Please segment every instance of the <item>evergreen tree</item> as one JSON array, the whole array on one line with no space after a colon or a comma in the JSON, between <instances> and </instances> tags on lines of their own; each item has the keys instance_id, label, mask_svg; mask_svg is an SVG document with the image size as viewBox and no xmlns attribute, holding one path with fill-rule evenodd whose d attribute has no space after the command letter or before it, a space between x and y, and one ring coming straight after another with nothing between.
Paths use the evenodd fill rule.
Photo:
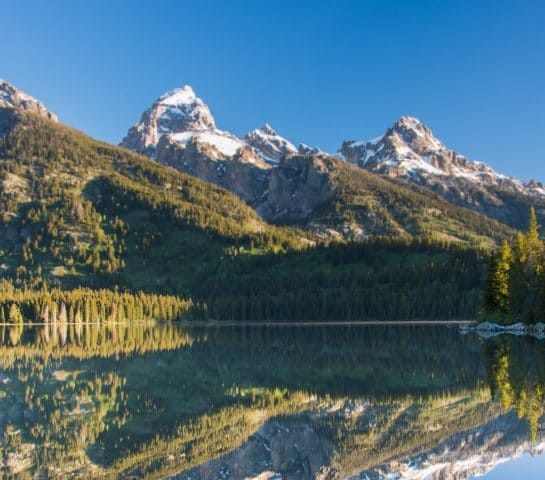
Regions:
<instances>
[{"instance_id":1,"label":"evergreen tree","mask_svg":"<svg viewBox=\"0 0 545 480\"><path fill-rule=\"evenodd\" d=\"M510 294L510 275L512 256L511 248L507 242L503 242L502 246L497 256L492 257L487 276L484 295L484 302L486 311L493 311L498 310L504 313L508 313L511 307Z\"/></svg>"},{"instance_id":2,"label":"evergreen tree","mask_svg":"<svg viewBox=\"0 0 545 480\"><path fill-rule=\"evenodd\" d=\"M484 310L489 313L497 311L528 323L534 323L545 318L545 262L544 245L539 236L539 227L534 209L532 208L529 215L529 226L526 234L518 233L512 248L504 242L497 255L491 260L484 289Z\"/></svg>"}]
</instances>

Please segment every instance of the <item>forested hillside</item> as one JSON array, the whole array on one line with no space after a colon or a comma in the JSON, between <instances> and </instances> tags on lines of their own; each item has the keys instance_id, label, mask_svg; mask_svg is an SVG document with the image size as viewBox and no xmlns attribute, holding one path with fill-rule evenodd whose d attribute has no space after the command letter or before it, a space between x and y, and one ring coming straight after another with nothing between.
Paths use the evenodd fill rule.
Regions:
<instances>
[{"instance_id":1,"label":"forested hillside","mask_svg":"<svg viewBox=\"0 0 545 480\"><path fill-rule=\"evenodd\" d=\"M270 226L234 195L222 189L177 172L122 149L97 142L74 130L37 117L8 110L0 110L2 123L9 133L0 139L1 210L0 245L4 272L20 285L39 287L45 283L67 286L77 283L109 285L126 266L126 256L135 253L141 260L169 232L177 232L180 243L173 246L180 265L187 255L195 264L209 255L220 255L229 245L260 245L266 250L297 249L303 244L298 232Z\"/></svg>"}]
</instances>

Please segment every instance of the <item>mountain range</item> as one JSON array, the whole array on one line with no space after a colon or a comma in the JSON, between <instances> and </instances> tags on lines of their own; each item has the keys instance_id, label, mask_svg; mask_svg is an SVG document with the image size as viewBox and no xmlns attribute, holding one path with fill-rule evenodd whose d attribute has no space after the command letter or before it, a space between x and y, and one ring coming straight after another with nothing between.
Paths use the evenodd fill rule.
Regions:
<instances>
[{"instance_id":1,"label":"mountain range","mask_svg":"<svg viewBox=\"0 0 545 480\"><path fill-rule=\"evenodd\" d=\"M404 116L383 137L372 142L344 142L340 153L330 154L306 145L296 146L266 124L241 138L218 128L210 110L189 86L169 91L152 104L118 146L98 141L64 124L40 102L3 81L0 87L0 276L20 286L39 288L46 286L73 287L79 285L177 293L207 304L204 317L245 319L328 318L332 316L366 318L458 318L474 315L478 308L487 252L525 226L530 204L543 219L544 196L537 182L526 183L496 174L491 168L468 160L446 149L419 121ZM445 299L441 305L413 300L429 293L431 279L437 277L432 294ZM445 297L456 288L461 294L455 298Z\"/></svg>"},{"instance_id":2,"label":"mountain range","mask_svg":"<svg viewBox=\"0 0 545 480\"><path fill-rule=\"evenodd\" d=\"M496 219L514 228L523 228L529 205L534 205L541 216L545 213L545 187L537 181L525 182L499 173L487 164L471 160L444 145L429 128L413 117L402 116L381 137L368 141L344 141L336 154L332 155L303 144L297 147L267 124L239 138L228 132L218 129L209 108L188 85L165 93L144 112L139 123L129 130L121 145L202 179L222 186L235 193L255 208L265 220L279 222L303 222L311 217L317 208L327 201L335 189L329 182L315 182L328 168L323 164L335 165L334 169L347 167L335 158L390 179L396 179L426 188L452 204L469 208ZM304 180L294 172L306 171ZM335 175L330 171L323 176L328 178ZM316 158L309 163L308 156ZM285 195L292 195L293 201Z\"/></svg>"}]
</instances>

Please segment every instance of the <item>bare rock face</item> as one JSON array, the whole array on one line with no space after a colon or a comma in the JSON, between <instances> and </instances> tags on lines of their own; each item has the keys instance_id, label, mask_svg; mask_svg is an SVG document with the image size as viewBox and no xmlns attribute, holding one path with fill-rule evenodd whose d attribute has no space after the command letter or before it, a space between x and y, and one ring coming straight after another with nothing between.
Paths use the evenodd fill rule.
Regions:
<instances>
[{"instance_id":1,"label":"bare rock face","mask_svg":"<svg viewBox=\"0 0 545 480\"><path fill-rule=\"evenodd\" d=\"M426 187L434 191L452 203L471 208L518 228L522 228L530 205L535 205L540 216L545 218L545 189L536 181L526 182L500 174L485 163L470 160L447 147L435 137L430 129L414 117L402 117L382 136L369 141L344 141L339 151L347 161L367 170L396 178L401 178Z\"/></svg>"},{"instance_id":2,"label":"bare rock face","mask_svg":"<svg viewBox=\"0 0 545 480\"><path fill-rule=\"evenodd\" d=\"M257 211L263 218L270 221L297 222L303 221L317 208L332 198L334 194L334 188L331 175L335 167L334 161L329 157L321 155L293 155L283 159L279 166L271 171L268 187L267 197L263 203L258 206Z\"/></svg>"},{"instance_id":3,"label":"bare rock face","mask_svg":"<svg viewBox=\"0 0 545 480\"><path fill-rule=\"evenodd\" d=\"M171 166L179 170L201 179L221 186L235 193L248 203L252 204L260 198L267 187L268 177L270 166L257 157L249 149L240 149L232 156L227 156L212 145L200 141L198 137L192 138L186 145L181 145L170 137L166 136L159 141L156 152L156 157L160 163Z\"/></svg>"},{"instance_id":4,"label":"bare rock face","mask_svg":"<svg viewBox=\"0 0 545 480\"><path fill-rule=\"evenodd\" d=\"M0 79L0 108L4 108L20 110L31 112L52 120L57 121L57 116L45 108L44 104L5 81Z\"/></svg>"},{"instance_id":5,"label":"bare rock face","mask_svg":"<svg viewBox=\"0 0 545 480\"><path fill-rule=\"evenodd\" d=\"M334 451L332 442L327 438L315 430L305 420L289 419L284 420L276 419L267 422L237 450L214 460L209 461L189 471L173 476L171 480L205 480L209 479L256 480L326 480L334 478L334 471L330 466L333 459Z\"/></svg>"}]
</instances>

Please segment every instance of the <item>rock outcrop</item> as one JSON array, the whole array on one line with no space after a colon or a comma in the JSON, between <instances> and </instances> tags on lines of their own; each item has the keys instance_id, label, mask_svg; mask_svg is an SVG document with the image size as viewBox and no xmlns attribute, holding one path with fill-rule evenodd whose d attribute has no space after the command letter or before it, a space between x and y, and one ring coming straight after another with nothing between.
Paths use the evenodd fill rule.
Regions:
<instances>
[{"instance_id":1,"label":"rock outcrop","mask_svg":"<svg viewBox=\"0 0 545 480\"><path fill-rule=\"evenodd\" d=\"M44 104L31 96L18 89L9 83L1 79L0 80L0 108L7 108L31 112L52 120L57 121L57 117L44 106Z\"/></svg>"},{"instance_id":2,"label":"rock outcrop","mask_svg":"<svg viewBox=\"0 0 545 480\"><path fill-rule=\"evenodd\" d=\"M263 160L267 161L268 163L275 164L279 163L286 155L298 153L298 150L291 142L280 136L270 125L266 124L261 128L253 130L244 137L245 142L256 150Z\"/></svg>"},{"instance_id":3,"label":"rock outcrop","mask_svg":"<svg viewBox=\"0 0 545 480\"><path fill-rule=\"evenodd\" d=\"M198 136L193 137L186 143L182 145L170 136L163 136L156 147L156 159L161 163L175 168L196 177L223 187L233 192L250 204L254 204L260 200L268 184L270 166L246 148L239 149L232 155L227 155L214 145L203 140Z\"/></svg>"},{"instance_id":4,"label":"rock outcrop","mask_svg":"<svg viewBox=\"0 0 545 480\"><path fill-rule=\"evenodd\" d=\"M267 191L264 201L257 208L258 213L265 219L270 221L293 222L300 222L304 220L317 208L331 199L334 194L334 186L332 180L332 173L336 167L332 158L324 155L293 155L284 158L277 168L271 170Z\"/></svg>"}]
</instances>

